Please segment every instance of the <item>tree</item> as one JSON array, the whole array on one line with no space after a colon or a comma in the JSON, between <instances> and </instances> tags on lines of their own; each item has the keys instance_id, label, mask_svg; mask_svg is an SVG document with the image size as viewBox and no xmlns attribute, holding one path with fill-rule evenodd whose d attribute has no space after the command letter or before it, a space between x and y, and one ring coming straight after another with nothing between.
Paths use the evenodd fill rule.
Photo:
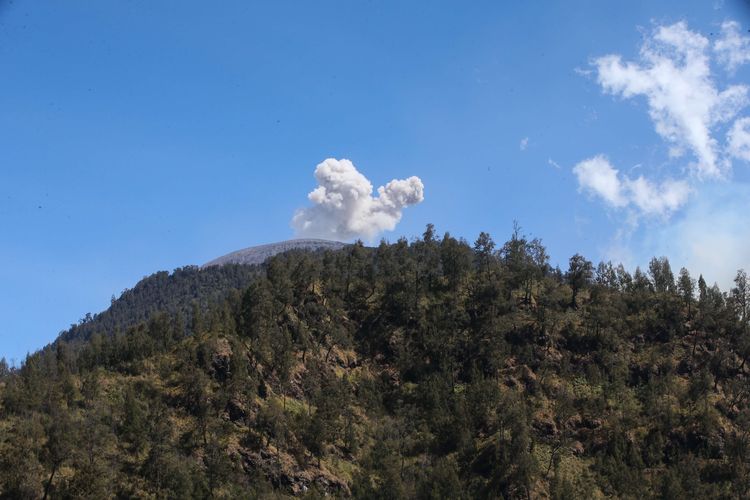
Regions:
<instances>
[{"instance_id":1,"label":"tree","mask_svg":"<svg viewBox=\"0 0 750 500\"><path fill-rule=\"evenodd\" d=\"M651 276L655 291L659 293L666 293L674 290L674 277L668 259L664 257L657 258L655 257L651 259L649 266L649 273Z\"/></svg>"},{"instance_id":2,"label":"tree","mask_svg":"<svg viewBox=\"0 0 750 500\"><path fill-rule=\"evenodd\" d=\"M614 267L611 262L601 262L597 265L595 282L599 285L608 288L617 288L618 284L617 274Z\"/></svg>"},{"instance_id":3,"label":"tree","mask_svg":"<svg viewBox=\"0 0 750 500\"><path fill-rule=\"evenodd\" d=\"M567 281L572 289L571 307L577 308L577 297L580 290L590 283L593 272L593 267L592 263L579 254L575 254L569 261L569 268L566 275Z\"/></svg>"},{"instance_id":4,"label":"tree","mask_svg":"<svg viewBox=\"0 0 750 500\"><path fill-rule=\"evenodd\" d=\"M120 436L130 445L131 449L137 452L141 450L147 443L148 422L148 404L140 398L134 388L130 385L126 388L122 404L123 415L119 430Z\"/></svg>"},{"instance_id":5,"label":"tree","mask_svg":"<svg viewBox=\"0 0 750 500\"><path fill-rule=\"evenodd\" d=\"M478 266L485 274L488 279L491 275L492 265L494 254L495 243L489 234L482 231L474 244L474 250Z\"/></svg>"},{"instance_id":6,"label":"tree","mask_svg":"<svg viewBox=\"0 0 750 500\"><path fill-rule=\"evenodd\" d=\"M67 411L60 409L52 413L46 430L47 440L42 452L43 463L51 473L45 482L43 500L49 496L54 478L56 474L65 461L69 459L76 442L76 438L74 434L74 426L71 417Z\"/></svg>"},{"instance_id":7,"label":"tree","mask_svg":"<svg viewBox=\"0 0 750 500\"><path fill-rule=\"evenodd\" d=\"M192 365L185 366L180 374L180 387L183 391L182 398L182 403L185 408L191 415L195 417L197 430L204 446L208 443L208 428L211 415L211 400L210 380L204 371L191 364Z\"/></svg>"},{"instance_id":8,"label":"tree","mask_svg":"<svg viewBox=\"0 0 750 500\"><path fill-rule=\"evenodd\" d=\"M731 296L733 300L737 317L743 326L743 330L747 330L748 320L748 314L750 311L750 291L748 287L747 273L742 269L739 269L734 279L735 285L731 291Z\"/></svg>"},{"instance_id":9,"label":"tree","mask_svg":"<svg viewBox=\"0 0 750 500\"><path fill-rule=\"evenodd\" d=\"M451 290L457 290L462 280L466 278L471 268L472 260L472 256L471 251L466 244L454 238L447 232L440 243L440 251L441 267L444 277L448 280L448 285Z\"/></svg>"},{"instance_id":10,"label":"tree","mask_svg":"<svg viewBox=\"0 0 750 500\"><path fill-rule=\"evenodd\" d=\"M287 418L283 409L276 400L269 400L267 404L261 407L256 418L256 424L258 429L266 435L266 446L273 442L276 448L277 454L277 460L280 460L280 453L282 448L286 445L289 431Z\"/></svg>"},{"instance_id":11,"label":"tree","mask_svg":"<svg viewBox=\"0 0 750 500\"><path fill-rule=\"evenodd\" d=\"M683 267L680 269L677 287L679 293L683 301L684 306L687 308L687 313L689 319L691 315L691 307L694 301L695 286L696 286L694 278L692 279L687 269Z\"/></svg>"},{"instance_id":12,"label":"tree","mask_svg":"<svg viewBox=\"0 0 750 500\"><path fill-rule=\"evenodd\" d=\"M499 253L505 266L509 273L510 289L523 288L523 303L527 305L531 303L534 282L540 280L548 271L549 263L549 257L541 240L536 238L530 241L521 233L521 229L517 222L514 222L514 229L510 240L505 243Z\"/></svg>"},{"instance_id":13,"label":"tree","mask_svg":"<svg viewBox=\"0 0 750 500\"><path fill-rule=\"evenodd\" d=\"M286 328L282 328L277 330L270 340L272 355L272 364L271 366L279 381L280 386L279 388L283 398L284 409L286 406L286 392L294 362L294 352L292 346L291 336Z\"/></svg>"},{"instance_id":14,"label":"tree","mask_svg":"<svg viewBox=\"0 0 750 500\"><path fill-rule=\"evenodd\" d=\"M44 491L43 486L48 484L48 472L39 460L45 440L45 430L40 419L36 418L28 418L15 422L15 424L4 429L0 447L0 498L17 499L37 499L41 497ZM11 422L4 422L5 426Z\"/></svg>"},{"instance_id":15,"label":"tree","mask_svg":"<svg viewBox=\"0 0 750 500\"><path fill-rule=\"evenodd\" d=\"M707 285L701 273L698 280L699 300L699 304L704 304L707 298Z\"/></svg>"},{"instance_id":16,"label":"tree","mask_svg":"<svg viewBox=\"0 0 750 500\"><path fill-rule=\"evenodd\" d=\"M750 290L748 290L747 274L744 270L740 269L737 273L734 280L735 284L731 291L731 298L735 317L738 323L738 335L735 344L735 350L742 360L739 370L743 370L750 355L750 317Z\"/></svg>"},{"instance_id":17,"label":"tree","mask_svg":"<svg viewBox=\"0 0 750 500\"><path fill-rule=\"evenodd\" d=\"M622 291L628 290L632 285L633 278L627 271L621 263L620 263L615 270L617 278L617 284L618 288Z\"/></svg>"}]
</instances>

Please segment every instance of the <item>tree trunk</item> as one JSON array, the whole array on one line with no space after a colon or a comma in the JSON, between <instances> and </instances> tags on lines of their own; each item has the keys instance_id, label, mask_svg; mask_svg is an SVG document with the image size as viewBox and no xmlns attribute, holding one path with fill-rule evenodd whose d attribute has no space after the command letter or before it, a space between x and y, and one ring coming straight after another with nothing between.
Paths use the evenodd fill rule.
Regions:
<instances>
[{"instance_id":1,"label":"tree trunk","mask_svg":"<svg viewBox=\"0 0 750 500\"><path fill-rule=\"evenodd\" d=\"M694 338L691 355L691 365L692 365L694 358L697 345L697 341L698 333L696 329L693 334Z\"/></svg>"},{"instance_id":2,"label":"tree trunk","mask_svg":"<svg viewBox=\"0 0 750 500\"><path fill-rule=\"evenodd\" d=\"M557 443L556 445L551 448L550 460L549 461L545 475L546 478L549 478L549 475L553 465L554 464L554 460L557 454L562 447L562 443Z\"/></svg>"},{"instance_id":3,"label":"tree trunk","mask_svg":"<svg viewBox=\"0 0 750 500\"><path fill-rule=\"evenodd\" d=\"M46 483L44 493L43 500L47 499L49 494L49 490L55 474L57 470L57 465L54 465L50 476L47 482Z\"/></svg>"},{"instance_id":4,"label":"tree trunk","mask_svg":"<svg viewBox=\"0 0 750 500\"><path fill-rule=\"evenodd\" d=\"M325 360L325 362L328 362L329 357L330 353L332 350L334 346L334 345L332 342L328 349L326 353Z\"/></svg>"}]
</instances>

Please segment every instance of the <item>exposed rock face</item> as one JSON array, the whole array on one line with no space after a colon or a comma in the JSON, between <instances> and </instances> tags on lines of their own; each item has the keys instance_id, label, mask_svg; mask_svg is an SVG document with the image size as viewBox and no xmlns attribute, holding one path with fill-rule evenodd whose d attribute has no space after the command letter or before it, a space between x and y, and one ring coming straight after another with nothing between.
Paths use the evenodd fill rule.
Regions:
<instances>
[{"instance_id":1,"label":"exposed rock face","mask_svg":"<svg viewBox=\"0 0 750 500\"><path fill-rule=\"evenodd\" d=\"M352 494L346 483L326 469L318 467L312 462L305 464L297 464L293 458L285 453L278 454L266 449L255 451L243 449L240 453L243 457L244 467L248 472L261 471L271 482L276 487L291 491L294 496L301 496L314 485L322 491L325 496L348 497Z\"/></svg>"},{"instance_id":2,"label":"exposed rock face","mask_svg":"<svg viewBox=\"0 0 750 500\"><path fill-rule=\"evenodd\" d=\"M318 239L296 239L281 242L251 247L230 253L206 263L201 267L205 267L228 264L261 264L269 258L277 254L292 250L307 250L311 251L332 250L338 250L348 245L342 242Z\"/></svg>"}]
</instances>

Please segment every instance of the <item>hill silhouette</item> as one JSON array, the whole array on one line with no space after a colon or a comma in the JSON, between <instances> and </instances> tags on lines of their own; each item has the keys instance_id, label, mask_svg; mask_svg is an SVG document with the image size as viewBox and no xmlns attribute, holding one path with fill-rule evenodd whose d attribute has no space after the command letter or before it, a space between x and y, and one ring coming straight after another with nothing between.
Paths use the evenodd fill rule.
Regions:
<instances>
[{"instance_id":1,"label":"hill silhouette","mask_svg":"<svg viewBox=\"0 0 750 500\"><path fill-rule=\"evenodd\" d=\"M13 370L0 362L0 496L7 498L266 498L334 496L364 498L745 498L750 488L750 393L748 386L750 347L746 274L738 272L735 287L725 293L682 270L675 276L666 258L653 258L646 272L572 256L565 271L550 266L544 245L517 232L501 246L483 232L472 245L446 235L440 239L429 225L421 239L366 248L360 244L313 252L294 250L274 255L262 265L191 268L151 276L118 299L109 312L85 321Z\"/></svg>"}]
</instances>

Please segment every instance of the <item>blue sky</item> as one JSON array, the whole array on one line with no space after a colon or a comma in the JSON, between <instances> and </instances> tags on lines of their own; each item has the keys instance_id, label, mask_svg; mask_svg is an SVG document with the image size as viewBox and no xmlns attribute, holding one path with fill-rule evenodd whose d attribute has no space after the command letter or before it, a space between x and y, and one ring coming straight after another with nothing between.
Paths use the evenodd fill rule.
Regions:
<instances>
[{"instance_id":1,"label":"blue sky","mask_svg":"<svg viewBox=\"0 0 750 500\"><path fill-rule=\"evenodd\" d=\"M745 2L562 2L542 8L529 1L512 7L495 2L195 2L151 1L69 2L0 0L0 345L0 355L17 359L49 342L72 322L108 306L110 298L154 271L201 263L239 248L294 237L291 221L297 209L312 206L306 195L318 186L312 172L325 158L346 159L376 187L416 175L424 186L422 202L406 208L395 230L382 233L388 240L419 235L427 222L471 241L483 230L504 242L517 219L526 233L542 239L561 268L576 251L594 260L615 258L633 267L658 254L728 287L732 270L750 266L748 214L750 210L749 123L736 122L750 112L740 99L699 112L702 98L749 81L743 41L750 24ZM703 36L710 85L701 95L671 95L680 85L658 85L660 62L682 57L677 46L664 47L664 33ZM707 136L716 160L697 146ZM715 45L733 32L738 46ZM733 150L727 137L737 123ZM702 138L694 132L704 124L709 128ZM618 54L617 64L598 58ZM644 60L644 43L654 57ZM628 62L633 73L621 75Z\"/></svg>"}]
</instances>

